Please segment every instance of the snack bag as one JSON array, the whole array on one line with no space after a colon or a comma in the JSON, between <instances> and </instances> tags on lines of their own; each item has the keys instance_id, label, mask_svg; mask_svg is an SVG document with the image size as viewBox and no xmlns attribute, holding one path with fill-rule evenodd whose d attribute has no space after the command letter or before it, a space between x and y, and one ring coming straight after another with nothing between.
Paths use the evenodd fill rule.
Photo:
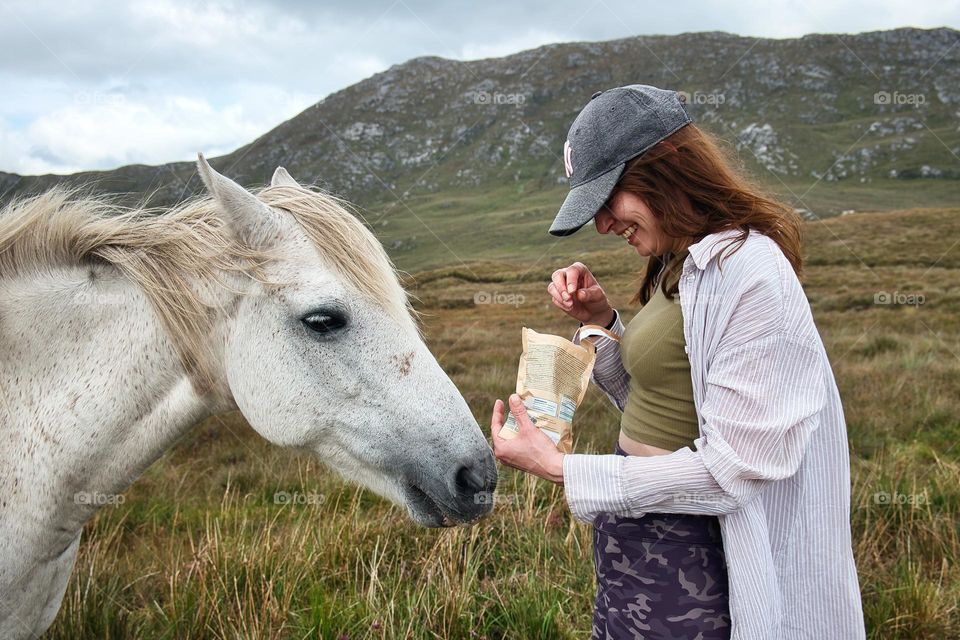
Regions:
<instances>
[{"instance_id":1,"label":"snack bag","mask_svg":"<svg viewBox=\"0 0 960 640\"><path fill-rule=\"evenodd\" d=\"M523 401L531 419L557 446L560 451L567 453L572 452L572 421L577 408L581 404L591 377L597 351L590 341L577 344L559 336L538 333L525 327L522 331L522 353L519 364L516 391ZM587 325L580 328L579 333L581 338L597 335L603 335L618 340L618 336L597 325ZM511 440L520 430L511 412L509 413L499 435Z\"/></svg>"}]
</instances>

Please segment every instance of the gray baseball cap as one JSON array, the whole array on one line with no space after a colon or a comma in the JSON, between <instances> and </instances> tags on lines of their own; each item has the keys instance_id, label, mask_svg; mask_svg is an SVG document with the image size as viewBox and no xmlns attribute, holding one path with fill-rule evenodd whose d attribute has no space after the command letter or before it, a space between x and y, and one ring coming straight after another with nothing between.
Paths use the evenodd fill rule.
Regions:
<instances>
[{"instance_id":1,"label":"gray baseball cap","mask_svg":"<svg viewBox=\"0 0 960 640\"><path fill-rule=\"evenodd\" d=\"M628 161L642 154L693 120L684 108L679 92L639 84L620 87L595 93L570 127L564 147L564 165L571 189L548 231L554 236L571 235L592 220L609 197L621 176Z\"/></svg>"}]
</instances>

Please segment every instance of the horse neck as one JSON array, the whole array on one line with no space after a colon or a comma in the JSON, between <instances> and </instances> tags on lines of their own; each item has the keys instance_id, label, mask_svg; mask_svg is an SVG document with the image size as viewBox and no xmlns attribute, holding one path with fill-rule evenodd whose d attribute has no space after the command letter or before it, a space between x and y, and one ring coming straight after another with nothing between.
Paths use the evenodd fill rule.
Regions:
<instances>
[{"instance_id":1,"label":"horse neck","mask_svg":"<svg viewBox=\"0 0 960 640\"><path fill-rule=\"evenodd\" d=\"M36 529L49 532L52 524L69 539L102 503L124 490L190 427L211 414L231 407L198 394L186 375L171 344L144 294L133 284L106 268L72 268L38 279L0 281L0 444L0 491L11 508L20 511L19 530L28 522Z\"/></svg>"}]
</instances>

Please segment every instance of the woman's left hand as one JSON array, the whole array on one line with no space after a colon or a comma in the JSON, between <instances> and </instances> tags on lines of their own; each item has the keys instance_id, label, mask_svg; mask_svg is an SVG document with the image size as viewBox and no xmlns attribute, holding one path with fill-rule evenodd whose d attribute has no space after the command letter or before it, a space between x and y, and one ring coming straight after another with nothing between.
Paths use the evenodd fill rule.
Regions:
<instances>
[{"instance_id":1,"label":"woman's left hand","mask_svg":"<svg viewBox=\"0 0 960 640\"><path fill-rule=\"evenodd\" d=\"M563 485L563 453L559 451L549 437L534 425L527 413L526 408L517 394L512 394L510 398L510 409L519 427L519 433L512 439L501 438L499 434L505 419L504 404L500 399L496 400L491 421L491 432L494 453L497 460L506 465L535 475L542 478Z\"/></svg>"}]
</instances>

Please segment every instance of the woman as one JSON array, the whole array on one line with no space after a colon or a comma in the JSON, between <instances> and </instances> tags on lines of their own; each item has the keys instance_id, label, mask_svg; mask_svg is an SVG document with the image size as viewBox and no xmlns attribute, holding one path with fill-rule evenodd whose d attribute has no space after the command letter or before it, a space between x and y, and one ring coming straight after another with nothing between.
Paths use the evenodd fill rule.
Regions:
<instances>
[{"instance_id":1,"label":"woman","mask_svg":"<svg viewBox=\"0 0 960 640\"><path fill-rule=\"evenodd\" d=\"M751 640L809 638L853 639L866 637L849 525L849 465L844 415L832 371L801 286L800 221L793 210L765 196L738 174L710 137L693 125L677 93L639 84L596 93L571 126L563 155L571 189L550 230L555 235L569 235L592 220L599 233L621 235L648 263L635 301L643 306L626 329L590 270L580 262L555 272L547 289L555 306L582 323L603 325L622 338L598 338L594 381L623 413L619 439L613 455L563 454L531 423L518 396L510 396L510 409L521 427L518 438L499 438L505 406L497 399L491 423L495 455L503 463L564 485L567 502L574 517L593 524L597 589L593 626L594 638L739 638Z\"/></svg>"}]
</instances>

